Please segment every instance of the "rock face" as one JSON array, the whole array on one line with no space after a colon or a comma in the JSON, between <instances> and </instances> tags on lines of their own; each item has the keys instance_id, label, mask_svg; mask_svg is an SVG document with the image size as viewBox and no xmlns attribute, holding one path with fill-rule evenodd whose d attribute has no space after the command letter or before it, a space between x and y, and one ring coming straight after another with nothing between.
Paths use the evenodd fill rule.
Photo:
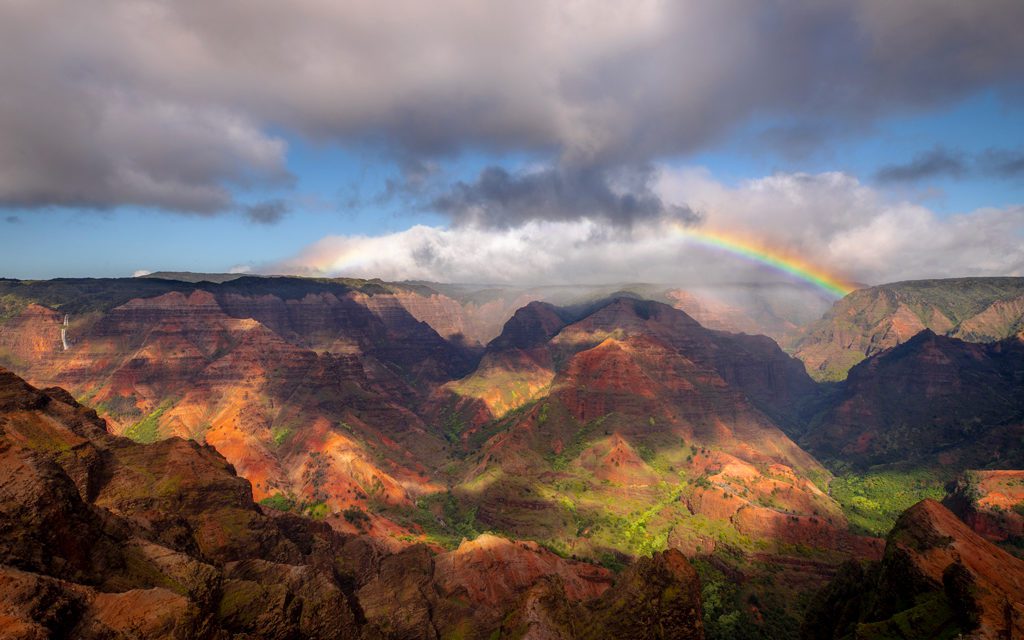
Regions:
<instances>
[{"instance_id":1,"label":"rock face","mask_svg":"<svg viewBox=\"0 0 1024 640\"><path fill-rule=\"evenodd\" d=\"M1024 278L964 278L959 279L912 281L878 286L855 291L841 300L818 322L810 326L788 345L804 363L812 376L820 380L842 380L849 369L865 358L906 341L923 330L972 342L991 342L1014 336L1024 330Z\"/></svg>"},{"instance_id":2,"label":"rock face","mask_svg":"<svg viewBox=\"0 0 1024 640\"><path fill-rule=\"evenodd\" d=\"M365 509L371 498L405 504L420 491L432 491L427 466L444 461L443 440L427 430L416 409L439 384L466 373L477 360L471 351L447 341L395 302L395 295L368 285L361 288L291 279L239 278L222 284L161 282L160 287L182 289L121 302L138 284L112 281L112 291L83 297L89 312L70 314L70 350L63 351L59 335L65 315L30 303L0 327L0 360L41 386L61 385L94 405L115 431L146 443L174 435L212 444L254 485L256 497L332 515L354 506ZM389 523L374 521L373 526L388 529ZM339 517L338 526L350 526Z\"/></svg>"},{"instance_id":3,"label":"rock face","mask_svg":"<svg viewBox=\"0 0 1024 640\"><path fill-rule=\"evenodd\" d=\"M965 473L953 483L943 503L982 537L994 543L1009 543L1019 547L1024 541L1024 470L972 470Z\"/></svg>"},{"instance_id":4,"label":"rock face","mask_svg":"<svg viewBox=\"0 0 1024 640\"><path fill-rule=\"evenodd\" d=\"M681 552L670 550L641 560L622 574L614 586L597 599L580 605L574 605L561 594L557 580L541 582L526 594L523 607L502 626L502 636L536 640L626 638L641 640L696 640L704 638L698 577Z\"/></svg>"},{"instance_id":5,"label":"rock face","mask_svg":"<svg viewBox=\"0 0 1024 640\"><path fill-rule=\"evenodd\" d=\"M477 427L535 400L548 390L555 374L555 365L546 343L566 325L571 314L545 302L532 302L518 310L506 323L502 333L489 343L476 370L465 378L447 383L439 388L432 399L431 408L435 423L451 422L452 415L467 419L471 427ZM475 431L460 429L458 435L464 439Z\"/></svg>"},{"instance_id":6,"label":"rock face","mask_svg":"<svg viewBox=\"0 0 1024 640\"><path fill-rule=\"evenodd\" d=\"M853 637L860 638L912 638L963 637L991 639L1015 638L1024 635L1024 563L980 537L946 508L933 500L924 500L905 512L889 535L883 560L865 570L857 563L848 564L830 585L812 603L801 636L808 639Z\"/></svg>"},{"instance_id":7,"label":"rock face","mask_svg":"<svg viewBox=\"0 0 1024 640\"><path fill-rule=\"evenodd\" d=\"M37 391L6 371L0 370L0 535L0 625L6 637L157 638L215 638L257 632L267 637L360 637L355 615L346 595L336 585L330 570L314 569L314 547L340 548L342 542L327 527L303 520L276 521L264 516L252 501L250 488L212 448L174 438L149 446L109 435L95 413L79 406L62 390ZM262 608L263 622L231 614L234 562L258 559L296 577L289 582L275 580L276 601L293 601L292 612ZM312 582L316 587L325 607L308 597Z\"/></svg>"},{"instance_id":8,"label":"rock face","mask_svg":"<svg viewBox=\"0 0 1024 640\"><path fill-rule=\"evenodd\" d=\"M831 406L800 440L810 451L823 458L838 458L860 466L901 461L953 464L962 469L993 465L1010 469L1024 466L1024 357L1024 342L1016 338L987 344L969 343L925 330L904 343L876 355L854 367L839 388Z\"/></svg>"},{"instance_id":9,"label":"rock face","mask_svg":"<svg viewBox=\"0 0 1024 640\"><path fill-rule=\"evenodd\" d=\"M7 638L325 638L487 638L498 632L504 621L529 617L529 595L541 587L561 608L543 610L552 623L571 629L565 639L597 637L587 630L571 631L574 620L563 616L585 610L597 619L615 620L618 625L667 630L668 634L633 637L700 637L699 580L683 559L671 555L640 562L614 582L607 571L595 565L565 560L533 544L486 536L440 555L420 544L393 554L370 538L342 535L320 522L260 509L253 501L251 488L213 448L176 438L145 445L109 434L94 411L81 407L62 389L37 390L5 370L0 370L0 636Z\"/></svg>"}]
</instances>

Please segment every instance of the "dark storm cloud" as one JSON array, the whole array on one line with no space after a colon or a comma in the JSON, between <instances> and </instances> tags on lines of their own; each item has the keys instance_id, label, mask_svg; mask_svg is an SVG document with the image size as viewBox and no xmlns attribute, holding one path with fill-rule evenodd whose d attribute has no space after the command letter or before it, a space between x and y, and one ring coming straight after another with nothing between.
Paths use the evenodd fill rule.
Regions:
<instances>
[{"instance_id":1,"label":"dark storm cloud","mask_svg":"<svg viewBox=\"0 0 1024 640\"><path fill-rule=\"evenodd\" d=\"M979 154L971 155L961 151L937 148L917 156L908 162L883 166L874 174L877 181L885 183L913 182L935 178L974 176L989 178L1012 179L1024 176L1024 150L996 149L989 149Z\"/></svg>"},{"instance_id":2,"label":"dark storm cloud","mask_svg":"<svg viewBox=\"0 0 1024 640\"><path fill-rule=\"evenodd\" d=\"M399 158L430 159L464 150L528 151L569 170L598 172L643 166L659 158L694 152L756 116L792 122L789 136L796 148L829 138L802 123L825 121L833 131L851 130L893 110L935 107L983 89L1020 96L1024 51L1024 3L1019 0L851 0L828 3L811 0L723 0L716 2L565 3L555 0L469 3L453 0L431 3L407 0L384 3L256 0L98 0L94 2L38 1L0 3L0 207L74 206L104 208L127 204L200 214L233 210L235 190L288 184L285 141L270 131L302 135L321 141L389 148ZM642 191L638 203L620 202L609 210L646 212ZM501 215L514 219L523 213L515 205Z\"/></svg>"},{"instance_id":3,"label":"dark storm cloud","mask_svg":"<svg viewBox=\"0 0 1024 640\"><path fill-rule=\"evenodd\" d=\"M1024 178L1024 149L1009 150L1005 149L990 149L979 156L978 163L982 170L992 175L1004 178Z\"/></svg>"},{"instance_id":4,"label":"dark storm cloud","mask_svg":"<svg viewBox=\"0 0 1024 640\"><path fill-rule=\"evenodd\" d=\"M250 221L261 224L274 224L280 221L283 217L289 213L290 209L286 202L278 200L273 200L247 206L244 209L245 215Z\"/></svg>"},{"instance_id":5,"label":"dark storm cloud","mask_svg":"<svg viewBox=\"0 0 1024 640\"><path fill-rule=\"evenodd\" d=\"M960 177L967 171L968 166L963 153L955 152L940 148L936 148L917 156L907 163L885 165L876 172L875 176L878 181L890 183L899 182L909 182L938 177Z\"/></svg>"},{"instance_id":6,"label":"dark storm cloud","mask_svg":"<svg viewBox=\"0 0 1024 640\"><path fill-rule=\"evenodd\" d=\"M449 215L456 224L470 224L501 228L515 227L532 220L560 221L581 218L600 219L620 226L643 220L670 218L686 223L699 221L699 215L687 207L666 204L650 188L650 170L618 177L621 185L613 185L613 178L606 170L590 168L580 169L547 168L543 170L513 174L500 167L492 166L483 170L475 182L458 182L449 191L433 200L432 208Z\"/></svg>"}]
</instances>

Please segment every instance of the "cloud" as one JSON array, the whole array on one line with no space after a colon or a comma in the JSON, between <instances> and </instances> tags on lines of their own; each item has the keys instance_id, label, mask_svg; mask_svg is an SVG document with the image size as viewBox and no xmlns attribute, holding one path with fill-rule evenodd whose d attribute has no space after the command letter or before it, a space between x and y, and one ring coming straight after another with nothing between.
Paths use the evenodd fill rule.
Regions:
<instances>
[{"instance_id":1,"label":"cloud","mask_svg":"<svg viewBox=\"0 0 1024 640\"><path fill-rule=\"evenodd\" d=\"M907 279L977 275L1024 275L1024 207L985 209L945 218L915 203L887 201L882 193L844 173L778 174L727 187L701 168L660 169L650 189L665 203L691 203L705 215L701 224L716 231L754 239L783 254L791 255L851 281L878 283ZM586 283L641 281L687 284L782 281L789 277L730 253L707 248L687 240L669 216L649 218L624 229L609 218L531 219L497 229L472 223L448 228L421 226L382 236L329 236L310 246L288 261L263 267L263 272L434 280L451 282Z\"/></svg>"},{"instance_id":2,"label":"cloud","mask_svg":"<svg viewBox=\"0 0 1024 640\"><path fill-rule=\"evenodd\" d=\"M23 76L10 78L4 65L22 62L18 59L0 63L0 84L5 94L17 96L16 100L0 100L0 207L32 208L66 206L100 209L132 205L205 216L227 211L233 207L232 189L263 185L287 185L291 179L285 165L285 142L262 132L255 123L241 115L219 109L172 102L145 95L123 93L115 87L100 88L77 82L56 87L31 77L31 63Z\"/></svg>"},{"instance_id":3,"label":"cloud","mask_svg":"<svg viewBox=\"0 0 1024 640\"><path fill-rule=\"evenodd\" d=\"M700 216L686 205L668 205L649 189L653 172L647 168L613 176L603 169L547 168L513 174L500 167L493 166L484 169L474 183L457 182L448 192L436 197L431 204L432 209L448 214L456 225L470 224L501 228L515 227L532 220L570 220L584 217L617 225L630 225L637 221L670 218L689 224L699 221Z\"/></svg>"},{"instance_id":4,"label":"cloud","mask_svg":"<svg viewBox=\"0 0 1024 640\"><path fill-rule=\"evenodd\" d=\"M1024 4L1016 0L936 0L820 2L813 0L724 0L717 2L566 3L555 0L488 2L399 0L387 3L249 0L107 0L91 3L38 0L0 5L0 206L71 206L105 208L128 204L207 215L236 208L234 192L252 187L288 186L284 134L349 145L372 144L393 148L396 157L438 157L465 150L531 152L564 167L640 167L660 158L693 152L753 118L782 118L794 124L786 136L799 147L822 132L850 130L892 111L934 107L987 88L1011 97L1021 87L1020 60L1024 58Z\"/></svg>"},{"instance_id":5,"label":"cloud","mask_svg":"<svg viewBox=\"0 0 1024 640\"><path fill-rule=\"evenodd\" d=\"M990 149L979 156L978 163L982 170L990 174L1004 178L1011 179L1024 177L1024 149L1009 150L1005 149Z\"/></svg>"},{"instance_id":6,"label":"cloud","mask_svg":"<svg viewBox=\"0 0 1024 640\"><path fill-rule=\"evenodd\" d=\"M252 267L248 265L236 265L231 267L228 271L229 274L246 274L252 272Z\"/></svg>"},{"instance_id":7,"label":"cloud","mask_svg":"<svg viewBox=\"0 0 1024 640\"><path fill-rule=\"evenodd\" d=\"M284 201L278 200L273 200L247 206L244 209L245 215L250 221L261 224L274 224L280 221L290 210L288 205Z\"/></svg>"},{"instance_id":8,"label":"cloud","mask_svg":"<svg viewBox=\"0 0 1024 640\"><path fill-rule=\"evenodd\" d=\"M11 215L10 215L5 217L5 222L9 223L10 224L16 224L21 222L21 218L19 216Z\"/></svg>"},{"instance_id":9,"label":"cloud","mask_svg":"<svg viewBox=\"0 0 1024 640\"><path fill-rule=\"evenodd\" d=\"M969 169L963 153L950 151L942 148L936 148L917 156L908 163L887 165L882 167L876 172L875 177L878 181L887 183L904 182L910 182L937 177L960 177Z\"/></svg>"},{"instance_id":10,"label":"cloud","mask_svg":"<svg viewBox=\"0 0 1024 640\"><path fill-rule=\"evenodd\" d=\"M907 163L885 165L875 173L876 180L883 183L914 182L939 177L950 177L979 176L1004 179L1012 179L1024 176L1024 150L992 148L978 154L971 155L959 150L949 150L939 147L920 154Z\"/></svg>"},{"instance_id":11,"label":"cloud","mask_svg":"<svg viewBox=\"0 0 1024 640\"><path fill-rule=\"evenodd\" d=\"M311 275L332 274L373 277L395 280L416 279L456 282L560 283L613 281L636 267L636 260L641 251L662 253L654 262L662 262L670 257L665 252L679 249L666 246L648 230L627 237L609 231L608 224L586 219L556 221L533 220L517 227L497 230L469 226L449 229L418 225L401 232L381 236L327 237L309 247L294 259L268 267L266 271Z\"/></svg>"},{"instance_id":12,"label":"cloud","mask_svg":"<svg viewBox=\"0 0 1024 640\"><path fill-rule=\"evenodd\" d=\"M137 270L133 272L132 277L136 278L143 277L150 275L154 272L150 270Z\"/></svg>"}]
</instances>

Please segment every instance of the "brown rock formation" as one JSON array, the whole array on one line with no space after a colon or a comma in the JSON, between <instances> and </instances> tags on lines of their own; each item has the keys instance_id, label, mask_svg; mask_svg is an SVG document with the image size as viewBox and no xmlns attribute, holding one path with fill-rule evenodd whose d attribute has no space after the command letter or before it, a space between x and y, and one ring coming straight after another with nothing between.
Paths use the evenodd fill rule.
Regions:
<instances>
[{"instance_id":1,"label":"brown rock formation","mask_svg":"<svg viewBox=\"0 0 1024 640\"><path fill-rule=\"evenodd\" d=\"M808 615L802 635L806 638L840 638L852 633L859 638L884 638L898 631L903 638L955 637L958 632L972 638L996 639L1020 637L1024 632L1024 563L980 537L946 508L933 500L924 500L904 513L889 536L883 560L866 572L857 565L848 566L826 590L819 594Z\"/></svg>"},{"instance_id":2,"label":"brown rock formation","mask_svg":"<svg viewBox=\"0 0 1024 640\"><path fill-rule=\"evenodd\" d=\"M627 638L638 640L698 640L704 637L700 598L700 583L695 571L679 551L671 550L640 560L618 577L614 585L594 601L575 606L562 595L557 579L540 583L526 594L523 606L502 625L502 636L536 640Z\"/></svg>"},{"instance_id":3,"label":"brown rock formation","mask_svg":"<svg viewBox=\"0 0 1024 640\"><path fill-rule=\"evenodd\" d=\"M0 636L15 638L72 637L90 639L129 638L392 638L489 637L506 621L517 617L525 597L542 583L560 585L548 594L566 604L562 613L584 609L596 619L614 620L619 627L665 629L671 634L649 637L695 637L700 628L699 585L684 561L671 557L638 563L612 590L618 598L602 596L611 581L606 569L562 559L536 545L485 536L441 556L421 545L392 554L371 539L341 535L323 524L291 515L262 511L253 501L250 487L213 448L174 438L147 445L110 435L94 412L79 406L63 389L36 390L5 370L0 372ZM582 630L566 638L596 637Z\"/></svg>"},{"instance_id":4,"label":"brown rock formation","mask_svg":"<svg viewBox=\"0 0 1024 640\"><path fill-rule=\"evenodd\" d=\"M991 542L998 543L1010 542L1018 545L1024 541L1024 470L973 470L964 473L953 485L942 503L955 513L977 533Z\"/></svg>"}]
</instances>

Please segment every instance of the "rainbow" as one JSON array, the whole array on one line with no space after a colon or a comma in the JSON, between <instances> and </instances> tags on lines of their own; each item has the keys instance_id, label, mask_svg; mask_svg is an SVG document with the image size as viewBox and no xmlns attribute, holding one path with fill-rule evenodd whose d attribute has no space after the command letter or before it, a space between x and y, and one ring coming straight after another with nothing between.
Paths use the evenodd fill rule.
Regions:
<instances>
[{"instance_id":1,"label":"rainbow","mask_svg":"<svg viewBox=\"0 0 1024 640\"><path fill-rule=\"evenodd\" d=\"M737 235L714 230L690 228L679 224L672 224L673 231L684 239L709 247L726 251L734 255L765 265L809 283L828 293L837 297L845 296L857 287L851 283L803 260L767 247L760 243L743 238Z\"/></svg>"}]
</instances>

